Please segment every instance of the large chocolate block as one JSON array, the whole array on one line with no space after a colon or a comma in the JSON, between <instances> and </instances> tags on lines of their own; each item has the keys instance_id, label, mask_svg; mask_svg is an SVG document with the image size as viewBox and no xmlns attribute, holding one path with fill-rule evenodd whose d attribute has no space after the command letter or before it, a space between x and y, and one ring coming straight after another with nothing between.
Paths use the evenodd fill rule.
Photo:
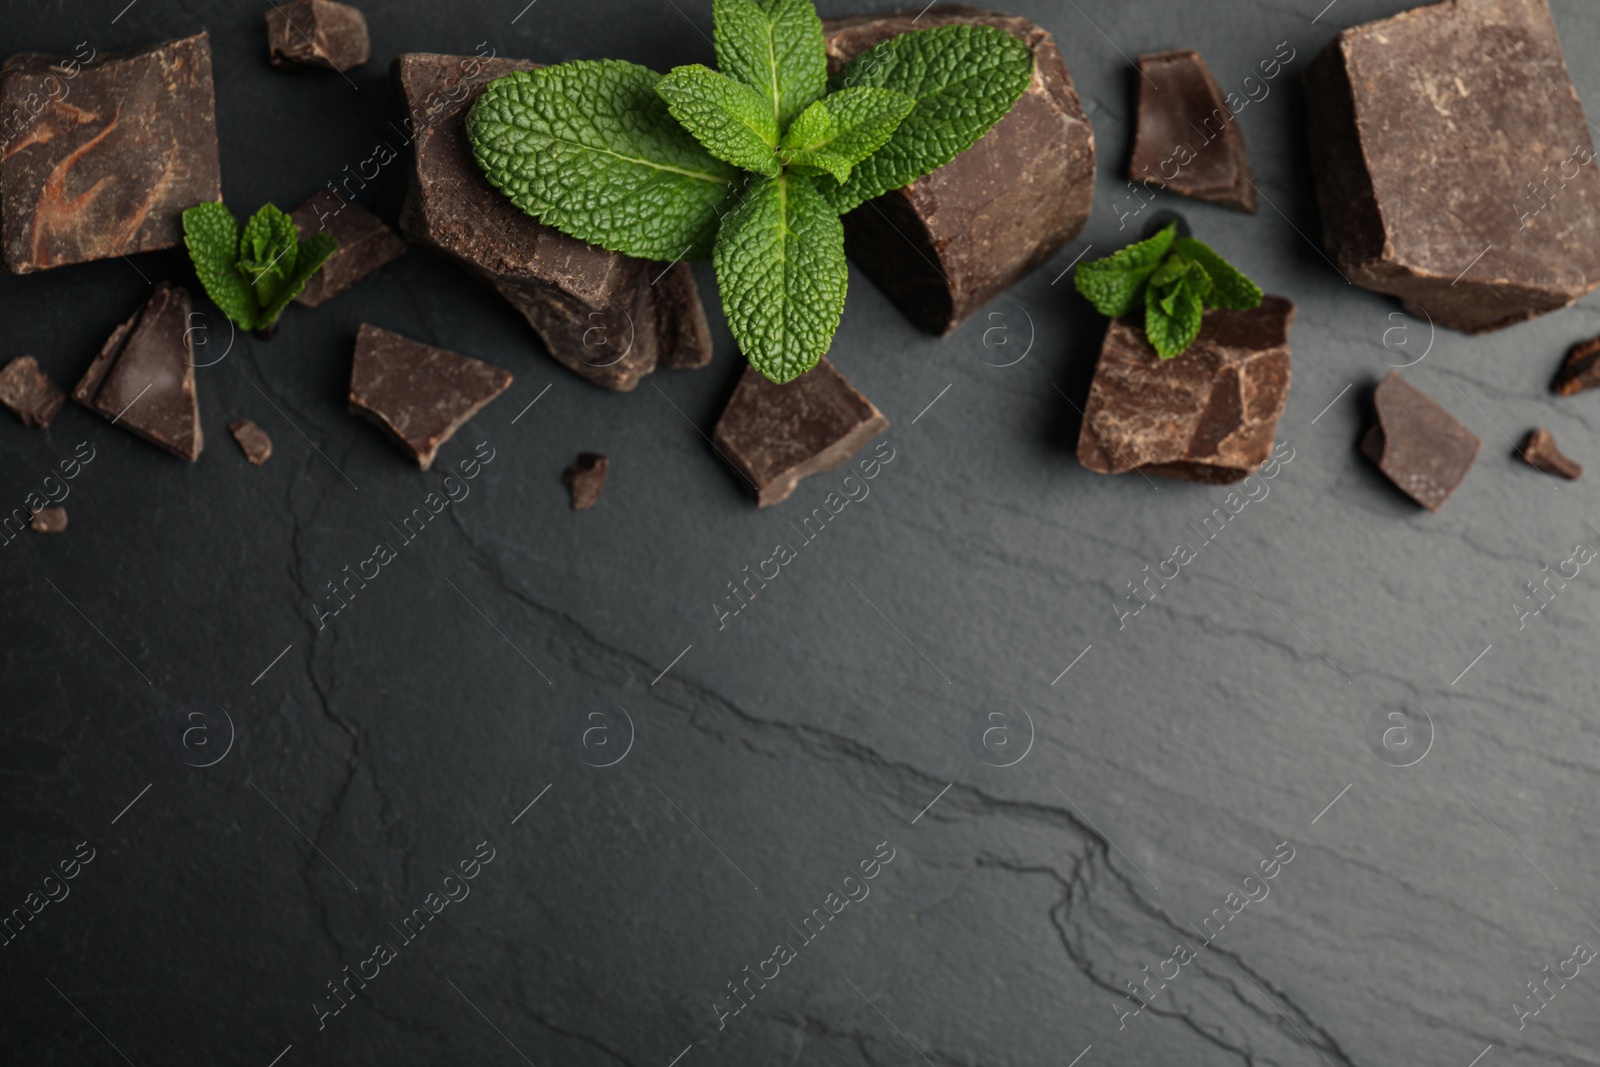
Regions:
<instances>
[{"instance_id":1,"label":"large chocolate block","mask_svg":"<svg viewBox=\"0 0 1600 1067\"><path fill-rule=\"evenodd\" d=\"M1099 474L1117 474L1131 471L1211 484L1227 484L1244 478L1269 458L1290 383L1289 329L1296 309L1290 300L1269 295L1253 311L1217 310L1206 312L1199 336L1187 351L1172 360L1161 360L1137 321L1117 317L1109 326L1086 405L1077 453L1080 464Z\"/></svg>"},{"instance_id":2,"label":"large chocolate block","mask_svg":"<svg viewBox=\"0 0 1600 1067\"><path fill-rule=\"evenodd\" d=\"M204 443L199 417L190 326L191 298L187 290L163 282L157 285L147 303L114 331L72 392L73 399L157 446L192 462L198 458Z\"/></svg>"},{"instance_id":3,"label":"large chocolate block","mask_svg":"<svg viewBox=\"0 0 1600 1067\"><path fill-rule=\"evenodd\" d=\"M181 211L202 201L220 201L221 187L209 38L205 32L133 52L93 56L86 62L32 54L13 55L0 69L0 125L6 139L0 149L0 242L5 270L16 274L175 246L181 242Z\"/></svg>"},{"instance_id":4,"label":"large chocolate block","mask_svg":"<svg viewBox=\"0 0 1600 1067\"><path fill-rule=\"evenodd\" d=\"M304 306L317 307L403 254L406 248L404 240L375 215L331 190L324 189L290 213L301 241L320 230L328 232L337 241L337 248L294 299Z\"/></svg>"},{"instance_id":5,"label":"large chocolate block","mask_svg":"<svg viewBox=\"0 0 1600 1067\"><path fill-rule=\"evenodd\" d=\"M848 254L916 326L935 334L948 334L995 296L1046 261L1084 227L1089 215L1094 183L1094 135L1051 34L1027 19L951 4L929 10L825 20L830 70L837 71L866 49L901 33L955 23L979 23L1003 29L1029 45L1035 57L1034 80L1010 112L973 146L944 167L850 212L844 219Z\"/></svg>"},{"instance_id":6,"label":"large chocolate block","mask_svg":"<svg viewBox=\"0 0 1600 1067\"><path fill-rule=\"evenodd\" d=\"M1450 328L1473 332L1497 329L1570 304L1600 283L1600 174L1585 118L1567 71L1546 0L1450 0L1342 31L1307 69L1308 135L1327 252L1354 284L1401 297L1413 313Z\"/></svg>"},{"instance_id":7,"label":"large chocolate block","mask_svg":"<svg viewBox=\"0 0 1600 1067\"><path fill-rule=\"evenodd\" d=\"M270 63L276 67L317 67L345 72L367 62L370 57L370 41L365 17L358 8L331 0L292 0L282 4L275 3L266 13Z\"/></svg>"},{"instance_id":8,"label":"large chocolate block","mask_svg":"<svg viewBox=\"0 0 1600 1067\"><path fill-rule=\"evenodd\" d=\"M1257 196L1241 131L1202 55L1190 48L1139 56L1138 65L1140 72L1136 140L1129 166L1129 178L1167 188L1174 192L1251 213L1257 210Z\"/></svg>"},{"instance_id":9,"label":"large chocolate block","mask_svg":"<svg viewBox=\"0 0 1600 1067\"><path fill-rule=\"evenodd\" d=\"M415 146L413 179L401 217L401 229L410 239L453 258L513 303L538 333L553 357L575 372L606 388L629 392L657 366L700 366L710 359L709 329L690 267L682 262L669 267L607 251L567 236L525 215L489 184L472 157L464 129L465 116L484 84L511 71L535 69L538 65L524 60L408 53L396 58L393 70L411 123Z\"/></svg>"}]
</instances>

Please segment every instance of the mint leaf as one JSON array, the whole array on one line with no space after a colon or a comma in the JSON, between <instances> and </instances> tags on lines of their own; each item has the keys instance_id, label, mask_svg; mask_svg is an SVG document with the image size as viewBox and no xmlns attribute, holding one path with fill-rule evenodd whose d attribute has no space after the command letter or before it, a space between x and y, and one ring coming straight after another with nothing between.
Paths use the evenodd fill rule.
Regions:
<instances>
[{"instance_id":1,"label":"mint leaf","mask_svg":"<svg viewBox=\"0 0 1600 1067\"><path fill-rule=\"evenodd\" d=\"M253 287L258 307L270 306L276 299L289 273L293 270L298 241L293 221L286 213L269 203L262 206L246 223L239 249L239 270Z\"/></svg>"},{"instance_id":2,"label":"mint leaf","mask_svg":"<svg viewBox=\"0 0 1600 1067\"><path fill-rule=\"evenodd\" d=\"M256 329L256 301L253 289L238 268L240 237L237 221L222 203L205 202L186 209L182 215L185 243L198 278L206 293L227 318L243 329Z\"/></svg>"},{"instance_id":3,"label":"mint leaf","mask_svg":"<svg viewBox=\"0 0 1600 1067\"><path fill-rule=\"evenodd\" d=\"M712 155L733 165L769 178L776 177L780 169L774 150L778 143L778 128L776 119L764 100L750 87L700 65L676 67L657 84L656 91L666 102L671 113Z\"/></svg>"},{"instance_id":4,"label":"mint leaf","mask_svg":"<svg viewBox=\"0 0 1600 1067\"><path fill-rule=\"evenodd\" d=\"M780 129L827 90L827 66L823 26L811 0L713 0L715 56L720 71L754 89L766 103Z\"/></svg>"},{"instance_id":5,"label":"mint leaf","mask_svg":"<svg viewBox=\"0 0 1600 1067\"><path fill-rule=\"evenodd\" d=\"M840 187L822 190L841 215L868 200L903 186L951 161L972 145L1007 114L1032 80L1033 56L1027 45L1004 31L988 26L961 24L921 30L893 37L866 51L830 81L833 88L868 86L894 90L912 97L916 104L881 149L855 167L850 179Z\"/></svg>"},{"instance_id":6,"label":"mint leaf","mask_svg":"<svg viewBox=\"0 0 1600 1067\"><path fill-rule=\"evenodd\" d=\"M1259 306L1263 296L1261 289L1202 242L1192 238L1180 238L1174 246L1177 251L1203 267L1213 283L1206 302L1208 307L1248 310Z\"/></svg>"},{"instance_id":7,"label":"mint leaf","mask_svg":"<svg viewBox=\"0 0 1600 1067\"><path fill-rule=\"evenodd\" d=\"M532 71L511 73L489 83L469 113L467 127L476 160L491 182L524 212L565 233L615 251L647 259L705 258L709 254L724 204L732 196L736 170L712 156L672 118L666 102L654 91L662 77L644 67L618 60L572 61Z\"/></svg>"},{"instance_id":8,"label":"mint leaf","mask_svg":"<svg viewBox=\"0 0 1600 1067\"><path fill-rule=\"evenodd\" d=\"M841 220L824 201L810 178L786 174L775 179L758 181L723 222L713 257L724 308L731 330L751 364L773 382L787 383L813 367L829 348L843 311L848 277Z\"/></svg>"},{"instance_id":9,"label":"mint leaf","mask_svg":"<svg viewBox=\"0 0 1600 1067\"><path fill-rule=\"evenodd\" d=\"M337 248L337 241L326 231L318 231L299 243L291 266L286 273L280 288L272 302L263 306L259 326L264 329L272 327L293 298L299 294L310 279Z\"/></svg>"},{"instance_id":10,"label":"mint leaf","mask_svg":"<svg viewBox=\"0 0 1600 1067\"><path fill-rule=\"evenodd\" d=\"M1148 338L1162 360L1175 358L1186 350L1201 330L1204 307L1191 276L1186 273L1182 278L1170 286L1164 295L1154 283L1146 287L1145 295L1146 303L1145 330Z\"/></svg>"},{"instance_id":11,"label":"mint leaf","mask_svg":"<svg viewBox=\"0 0 1600 1067\"><path fill-rule=\"evenodd\" d=\"M1074 280L1075 286L1104 316L1113 317L1125 314L1132 309L1142 287L1159 266L1173 245L1177 230L1173 222L1148 239L1128 246L1105 258L1081 264L1077 269Z\"/></svg>"},{"instance_id":12,"label":"mint leaf","mask_svg":"<svg viewBox=\"0 0 1600 1067\"><path fill-rule=\"evenodd\" d=\"M795 119L784 135L780 155L784 162L810 173L821 171L831 174L841 184L849 178L852 168L874 153L885 143L916 103L910 96L890 90L863 86L840 90L813 103Z\"/></svg>"}]
</instances>

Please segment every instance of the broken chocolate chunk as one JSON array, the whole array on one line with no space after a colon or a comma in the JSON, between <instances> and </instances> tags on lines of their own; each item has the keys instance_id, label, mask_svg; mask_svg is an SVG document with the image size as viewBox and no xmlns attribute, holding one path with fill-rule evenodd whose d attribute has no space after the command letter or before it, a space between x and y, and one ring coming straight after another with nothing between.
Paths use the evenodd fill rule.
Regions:
<instances>
[{"instance_id":1,"label":"broken chocolate chunk","mask_svg":"<svg viewBox=\"0 0 1600 1067\"><path fill-rule=\"evenodd\" d=\"M609 458L601 454L586 452L579 455L576 462L565 469L561 479L569 492L571 510L586 510L594 506L603 491L609 468Z\"/></svg>"},{"instance_id":2,"label":"broken chocolate chunk","mask_svg":"<svg viewBox=\"0 0 1600 1067\"><path fill-rule=\"evenodd\" d=\"M344 72L367 62L371 51L367 25L363 12L352 6L327 0L294 0L280 5L275 3L266 14L270 63L276 67L316 67Z\"/></svg>"},{"instance_id":3,"label":"broken chocolate chunk","mask_svg":"<svg viewBox=\"0 0 1600 1067\"><path fill-rule=\"evenodd\" d=\"M465 117L485 83L508 73L535 69L539 64L521 60L429 54L405 54L395 60L393 69L408 115L415 148L413 177L399 224L408 238L455 260L517 307L559 362L598 385L618 391L630 391L659 364L674 367L702 366L711 359L710 331L689 264L663 265L609 252L566 235L523 213L489 183L473 158L465 131Z\"/></svg>"},{"instance_id":4,"label":"broken chocolate chunk","mask_svg":"<svg viewBox=\"0 0 1600 1067\"><path fill-rule=\"evenodd\" d=\"M1449 0L1342 31L1307 68L1308 137L1327 254L1354 284L1398 296L1412 313L1453 329L1474 332L1494 330L1567 305L1600 284L1600 175L1586 120L1567 71L1547 0Z\"/></svg>"},{"instance_id":5,"label":"broken chocolate chunk","mask_svg":"<svg viewBox=\"0 0 1600 1067\"><path fill-rule=\"evenodd\" d=\"M53 506L37 509L33 509L30 527L34 532L52 534L64 533L68 525L68 515L65 507Z\"/></svg>"},{"instance_id":6,"label":"broken chocolate chunk","mask_svg":"<svg viewBox=\"0 0 1600 1067\"><path fill-rule=\"evenodd\" d=\"M296 302L309 307L317 307L402 255L406 248L404 240L372 213L326 188L291 213L300 240L304 240L320 230L328 232L336 241L338 246L295 298Z\"/></svg>"},{"instance_id":7,"label":"broken chocolate chunk","mask_svg":"<svg viewBox=\"0 0 1600 1067\"><path fill-rule=\"evenodd\" d=\"M358 334L352 370L349 409L382 427L401 448L415 458L421 470L429 470L438 450L467 421L513 382L508 371L477 359L419 342L364 323Z\"/></svg>"},{"instance_id":8,"label":"broken chocolate chunk","mask_svg":"<svg viewBox=\"0 0 1600 1067\"><path fill-rule=\"evenodd\" d=\"M1129 167L1129 177L1184 195L1251 213L1257 211L1257 198L1242 134L1224 96L1201 55L1191 48L1141 55L1137 63L1140 75L1136 139Z\"/></svg>"},{"instance_id":9,"label":"broken chocolate chunk","mask_svg":"<svg viewBox=\"0 0 1600 1067\"><path fill-rule=\"evenodd\" d=\"M190 327L191 299L187 290L161 282L145 305L114 331L72 392L73 399L138 435L180 457L194 461L204 448L199 418Z\"/></svg>"},{"instance_id":10,"label":"broken chocolate chunk","mask_svg":"<svg viewBox=\"0 0 1600 1067\"><path fill-rule=\"evenodd\" d=\"M0 373L0 401L16 415L26 427L48 427L64 403L65 394L55 383L45 376L32 356L21 356L8 363Z\"/></svg>"},{"instance_id":11,"label":"broken chocolate chunk","mask_svg":"<svg viewBox=\"0 0 1600 1067\"><path fill-rule=\"evenodd\" d=\"M126 53L64 57L14 55L0 67L0 239L5 270L18 274L178 245L182 238L181 211L203 201L221 201L221 187L209 37L202 34Z\"/></svg>"},{"instance_id":12,"label":"broken chocolate chunk","mask_svg":"<svg viewBox=\"0 0 1600 1067\"><path fill-rule=\"evenodd\" d=\"M888 420L823 357L815 368L786 384L775 384L748 366L713 431L713 444L753 490L760 507L773 505L789 498L802 478L841 466L870 439L888 428Z\"/></svg>"},{"instance_id":13,"label":"broken chocolate chunk","mask_svg":"<svg viewBox=\"0 0 1600 1067\"><path fill-rule=\"evenodd\" d=\"M1579 479L1582 474L1582 466L1562 453L1556 445L1552 433L1542 428L1535 428L1529 432L1517 453L1520 458L1539 471L1573 480Z\"/></svg>"},{"instance_id":14,"label":"broken chocolate chunk","mask_svg":"<svg viewBox=\"0 0 1600 1067\"><path fill-rule=\"evenodd\" d=\"M1378 420L1366 433L1360 445L1363 452L1405 494L1430 511L1437 511L1465 477L1481 447L1481 441L1445 409L1405 381L1398 373L1392 370L1376 390L1373 398Z\"/></svg>"},{"instance_id":15,"label":"broken chocolate chunk","mask_svg":"<svg viewBox=\"0 0 1600 1067\"><path fill-rule=\"evenodd\" d=\"M951 4L931 10L825 19L830 73L839 71L859 54L889 38L915 30L959 23L983 24L1007 31L1030 46L1036 60L1032 83L1008 114L967 151L937 170L855 209L844 218L848 254L917 327L934 334L948 334L995 296L1045 262L1083 228L1089 216L1094 180L1094 135L1052 36L1028 19Z\"/></svg>"},{"instance_id":16,"label":"broken chocolate chunk","mask_svg":"<svg viewBox=\"0 0 1600 1067\"><path fill-rule=\"evenodd\" d=\"M269 459L272 453L272 443L270 437L251 420L247 418L233 422L229 426L230 432L251 464L259 467Z\"/></svg>"},{"instance_id":17,"label":"broken chocolate chunk","mask_svg":"<svg viewBox=\"0 0 1600 1067\"><path fill-rule=\"evenodd\" d=\"M1209 484L1227 484L1243 479L1269 459L1290 383L1289 332L1296 306L1285 298L1267 295L1255 310L1222 309L1205 312L1198 337L1181 356L1163 361L1151 345L1139 319L1119 317L1108 328L1085 407L1077 451L1078 460L1088 470L1106 475L1132 471Z\"/></svg>"},{"instance_id":18,"label":"broken chocolate chunk","mask_svg":"<svg viewBox=\"0 0 1600 1067\"><path fill-rule=\"evenodd\" d=\"M1566 360L1552 385L1553 391L1562 396L1569 396L1600 386L1600 337L1575 344L1570 349Z\"/></svg>"}]
</instances>

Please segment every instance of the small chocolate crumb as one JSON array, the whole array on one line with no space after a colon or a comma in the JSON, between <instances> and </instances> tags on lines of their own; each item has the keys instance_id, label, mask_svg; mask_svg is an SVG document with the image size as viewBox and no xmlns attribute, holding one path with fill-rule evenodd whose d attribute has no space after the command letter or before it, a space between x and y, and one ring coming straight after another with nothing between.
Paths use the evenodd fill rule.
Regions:
<instances>
[{"instance_id":1,"label":"small chocolate crumb","mask_svg":"<svg viewBox=\"0 0 1600 1067\"><path fill-rule=\"evenodd\" d=\"M1570 396L1600 385L1600 337L1574 344L1570 349L1567 358L1552 385L1552 390L1561 396Z\"/></svg>"},{"instance_id":2,"label":"small chocolate crumb","mask_svg":"<svg viewBox=\"0 0 1600 1067\"><path fill-rule=\"evenodd\" d=\"M1517 455L1536 470L1577 481L1582 475L1582 466L1562 453L1556 445L1552 434L1544 428L1535 428L1529 432Z\"/></svg>"},{"instance_id":3,"label":"small chocolate crumb","mask_svg":"<svg viewBox=\"0 0 1600 1067\"><path fill-rule=\"evenodd\" d=\"M41 371L33 356L22 356L13 360L0 371L0 401L16 415L26 427L48 427L65 402L65 393Z\"/></svg>"},{"instance_id":4,"label":"small chocolate crumb","mask_svg":"<svg viewBox=\"0 0 1600 1067\"><path fill-rule=\"evenodd\" d=\"M52 534L62 533L67 529L68 521L67 510L63 507L55 506L33 510L30 527L34 532Z\"/></svg>"},{"instance_id":5,"label":"small chocolate crumb","mask_svg":"<svg viewBox=\"0 0 1600 1067\"><path fill-rule=\"evenodd\" d=\"M577 462L567 467L563 472L562 481L569 491L572 510L586 510L594 506L601 494L605 484L609 468L609 458L603 454L584 452L578 456Z\"/></svg>"},{"instance_id":6,"label":"small chocolate crumb","mask_svg":"<svg viewBox=\"0 0 1600 1067\"><path fill-rule=\"evenodd\" d=\"M1367 431L1360 448L1400 490L1427 509L1436 512L1465 478L1483 443L1444 408L1405 381L1397 372L1392 371L1373 394L1378 422Z\"/></svg>"},{"instance_id":7,"label":"small chocolate crumb","mask_svg":"<svg viewBox=\"0 0 1600 1067\"><path fill-rule=\"evenodd\" d=\"M251 464L259 467L269 459L272 453L272 443L270 437L251 420L247 418L229 424L229 430Z\"/></svg>"}]
</instances>

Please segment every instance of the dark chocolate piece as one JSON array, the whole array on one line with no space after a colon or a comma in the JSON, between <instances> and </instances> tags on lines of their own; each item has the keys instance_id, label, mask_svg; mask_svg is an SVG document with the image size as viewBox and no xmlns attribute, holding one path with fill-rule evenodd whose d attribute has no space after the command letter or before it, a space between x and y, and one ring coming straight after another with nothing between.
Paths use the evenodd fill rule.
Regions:
<instances>
[{"instance_id":1,"label":"dark chocolate piece","mask_svg":"<svg viewBox=\"0 0 1600 1067\"><path fill-rule=\"evenodd\" d=\"M33 356L21 356L8 363L0 373L0 401L16 415L26 427L48 427L64 403L66 394L41 371Z\"/></svg>"},{"instance_id":2,"label":"dark chocolate piece","mask_svg":"<svg viewBox=\"0 0 1600 1067\"><path fill-rule=\"evenodd\" d=\"M601 454L586 452L579 454L577 462L564 469L562 481L569 491L571 510L586 510L594 506L603 491L609 468L609 458Z\"/></svg>"},{"instance_id":3,"label":"dark chocolate piece","mask_svg":"<svg viewBox=\"0 0 1600 1067\"><path fill-rule=\"evenodd\" d=\"M1552 385L1553 391L1562 396L1569 396L1600 386L1600 337L1575 344L1570 349L1566 360Z\"/></svg>"},{"instance_id":4,"label":"dark chocolate piece","mask_svg":"<svg viewBox=\"0 0 1600 1067\"><path fill-rule=\"evenodd\" d=\"M34 532L50 534L64 533L68 525L68 515L65 507L55 506L32 510L32 518L29 526Z\"/></svg>"},{"instance_id":5,"label":"dark chocolate piece","mask_svg":"<svg viewBox=\"0 0 1600 1067\"><path fill-rule=\"evenodd\" d=\"M1520 458L1539 471L1577 481L1582 476L1582 466L1562 453L1556 445L1552 433L1542 428L1535 428L1529 432L1517 454Z\"/></svg>"},{"instance_id":6,"label":"dark chocolate piece","mask_svg":"<svg viewBox=\"0 0 1600 1067\"><path fill-rule=\"evenodd\" d=\"M272 456L272 443L270 437L251 420L247 418L233 422L229 426L230 432L251 464L260 467Z\"/></svg>"},{"instance_id":7,"label":"dark chocolate piece","mask_svg":"<svg viewBox=\"0 0 1600 1067\"><path fill-rule=\"evenodd\" d=\"M344 72L368 62L371 50L367 25L363 12L352 6L327 0L293 0L280 5L275 3L266 13L270 62L275 67L314 67Z\"/></svg>"},{"instance_id":8,"label":"dark chocolate piece","mask_svg":"<svg viewBox=\"0 0 1600 1067\"><path fill-rule=\"evenodd\" d=\"M850 212L844 219L848 254L917 327L937 335L951 332L992 298L1049 259L1083 228L1089 216L1094 180L1094 135L1052 36L1030 20L958 4L938 8L825 20L830 71L837 71L862 52L894 35L955 23L976 23L1001 28L1026 43L1035 55L1034 81L1009 113L972 147L945 166Z\"/></svg>"},{"instance_id":9,"label":"dark chocolate piece","mask_svg":"<svg viewBox=\"0 0 1600 1067\"><path fill-rule=\"evenodd\" d=\"M134 433L180 457L194 461L204 448L199 418L190 327L191 297L185 289L161 282L145 305L114 331L72 392L73 399Z\"/></svg>"},{"instance_id":10,"label":"dark chocolate piece","mask_svg":"<svg viewBox=\"0 0 1600 1067\"><path fill-rule=\"evenodd\" d=\"M1220 89L1201 55L1192 48L1140 55L1138 65L1140 76L1136 139L1129 167L1129 179L1163 187L1177 193L1250 213L1257 211L1257 196L1241 131Z\"/></svg>"},{"instance_id":11,"label":"dark chocolate piece","mask_svg":"<svg viewBox=\"0 0 1600 1067\"><path fill-rule=\"evenodd\" d=\"M1481 441L1445 409L1405 381L1397 372L1391 371L1373 394L1378 422L1367 431L1361 443L1361 449L1399 489L1428 510L1436 512L1467 474L1481 448Z\"/></svg>"},{"instance_id":12,"label":"dark chocolate piece","mask_svg":"<svg viewBox=\"0 0 1600 1067\"><path fill-rule=\"evenodd\" d=\"M1546 0L1450 0L1342 31L1307 68L1308 138L1327 252L1340 271L1356 285L1401 297L1412 314L1449 328L1472 332L1494 330L1570 304L1600 283L1600 174L1586 121L1568 74Z\"/></svg>"},{"instance_id":13,"label":"dark chocolate piece","mask_svg":"<svg viewBox=\"0 0 1600 1067\"><path fill-rule=\"evenodd\" d=\"M752 488L761 508L787 500L802 478L841 466L868 441L888 428L888 420L823 357L816 367L785 385L774 384L753 368L748 366L714 429L713 442L719 453L741 474L746 485Z\"/></svg>"},{"instance_id":14,"label":"dark chocolate piece","mask_svg":"<svg viewBox=\"0 0 1600 1067\"><path fill-rule=\"evenodd\" d=\"M372 213L326 188L291 213L301 240L323 229L337 240L338 247L295 298L296 303L316 308L402 255L406 247L404 240Z\"/></svg>"},{"instance_id":15,"label":"dark chocolate piece","mask_svg":"<svg viewBox=\"0 0 1600 1067\"><path fill-rule=\"evenodd\" d=\"M202 201L220 201L221 189L209 36L204 32L137 51L95 56L90 49L88 61L31 54L13 55L0 69L0 237L6 271L26 274L64 265L176 246L182 240L181 211Z\"/></svg>"},{"instance_id":16,"label":"dark chocolate piece","mask_svg":"<svg viewBox=\"0 0 1600 1067\"><path fill-rule=\"evenodd\" d=\"M1296 313L1292 301L1268 295L1257 308L1245 311L1223 309L1206 312L1199 335L1189 349L1174 359L1162 360L1150 344L1139 319L1114 318L1108 329L1086 403L1077 452L1080 463L1090 471L1107 475L1133 471L1210 484L1228 484L1244 478L1269 459L1290 383L1289 329Z\"/></svg>"},{"instance_id":17,"label":"dark chocolate piece","mask_svg":"<svg viewBox=\"0 0 1600 1067\"><path fill-rule=\"evenodd\" d=\"M397 58L393 67L414 136L414 170L400 225L408 238L455 260L513 304L537 332L553 358L594 383L618 391L630 391L660 363L673 367L701 366L710 360L710 333L690 266L682 262L667 266L609 252L566 235L527 216L488 183L472 157L464 129L465 116L485 83L512 71L535 69L539 65L525 60L408 53Z\"/></svg>"},{"instance_id":18,"label":"dark chocolate piece","mask_svg":"<svg viewBox=\"0 0 1600 1067\"><path fill-rule=\"evenodd\" d=\"M358 334L352 369L349 408L383 428L402 449L414 457L422 470L429 470L438 450L468 420L512 383L512 375L503 369L471 357L421 343L365 323Z\"/></svg>"}]
</instances>

